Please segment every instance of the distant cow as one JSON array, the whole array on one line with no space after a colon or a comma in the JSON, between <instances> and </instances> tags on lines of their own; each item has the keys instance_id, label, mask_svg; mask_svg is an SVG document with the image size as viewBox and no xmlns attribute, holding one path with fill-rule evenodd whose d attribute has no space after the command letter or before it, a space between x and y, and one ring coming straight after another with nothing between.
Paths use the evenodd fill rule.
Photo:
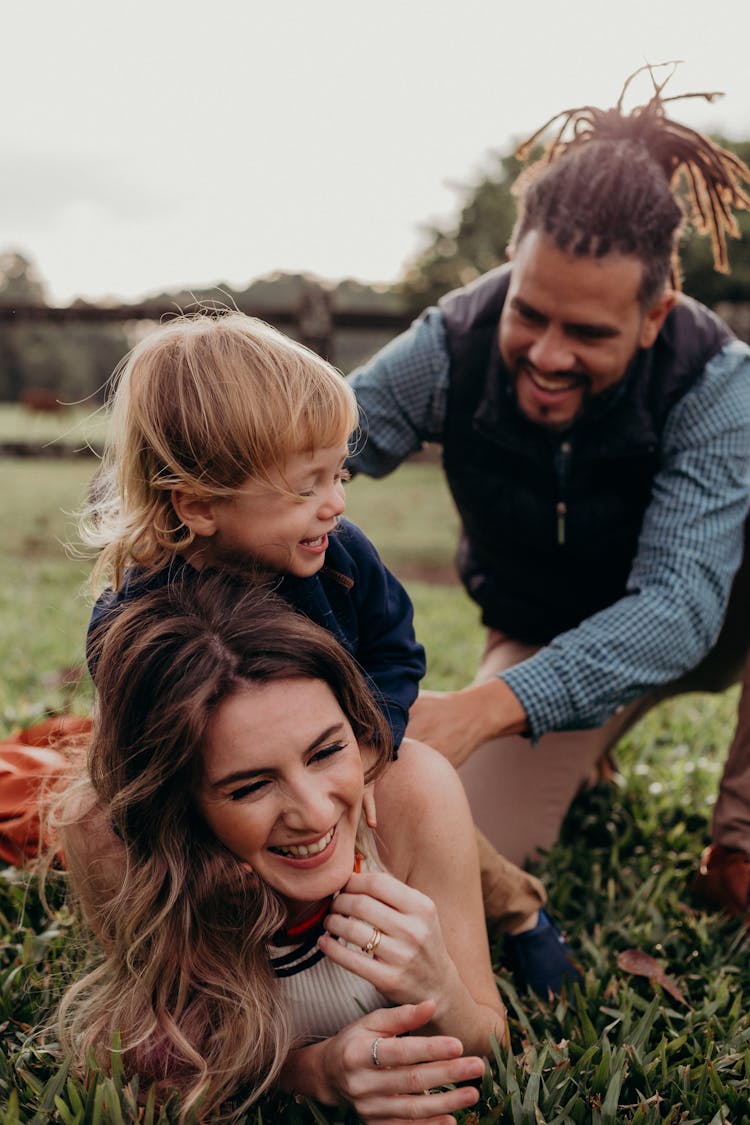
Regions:
<instances>
[{"instance_id":1,"label":"distant cow","mask_svg":"<svg viewBox=\"0 0 750 1125\"><path fill-rule=\"evenodd\" d=\"M38 412L57 412L63 409L63 403L59 401L55 392L50 390L39 388L30 388L22 392L20 399L21 404L31 411Z\"/></svg>"}]
</instances>

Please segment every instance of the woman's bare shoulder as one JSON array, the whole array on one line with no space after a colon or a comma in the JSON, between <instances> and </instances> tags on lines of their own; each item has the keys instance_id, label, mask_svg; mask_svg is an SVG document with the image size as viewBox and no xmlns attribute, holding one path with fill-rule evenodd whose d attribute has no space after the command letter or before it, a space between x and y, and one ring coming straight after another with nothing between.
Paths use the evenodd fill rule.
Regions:
<instances>
[{"instance_id":1,"label":"woman's bare shoulder","mask_svg":"<svg viewBox=\"0 0 750 1125\"><path fill-rule=\"evenodd\" d=\"M412 739L405 739L399 751L399 756L377 783L375 791L378 825L378 847L388 867L397 877L404 878L411 865L415 849L424 846L433 846L437 835L455 838L469 833L473 840L473 824L463 786L452 764L432 747Z\"/></svg>"},{"instance_id":2,"label":"woman's bare shoulder","mask_svg":"<svg viewBox=\"0 0 750 1125\"><path fill-rule=\"evenodd\" d=\"M455 769L445 757L429 745L407 737L401 744L397 760L391 765L378 783L376 793L390 802L400 803L409 808L431 809L436 801L441 802L463 792L463 787Z\"/></svg>"}]
</instances>

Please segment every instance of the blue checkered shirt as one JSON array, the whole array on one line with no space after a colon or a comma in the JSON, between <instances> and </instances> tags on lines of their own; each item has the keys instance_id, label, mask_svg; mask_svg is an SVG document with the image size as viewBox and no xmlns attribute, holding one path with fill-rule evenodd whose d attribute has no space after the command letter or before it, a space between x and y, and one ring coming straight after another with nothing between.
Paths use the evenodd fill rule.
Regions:
<instances>
[{"instance_id":1,"label":"blue checkered shirt","mask_svg":"<svg viewBox=\"0 0 750 1125\"><path fill-rule=\"evenodd\" d=\"M711 359L700 378L671 411L663 433L660 463L624 597L560 636L531 657L501 675L525 708L533 741L548 731L598 726L621 707L651 689L674 680L701 661L718 637L733 577L742 558L744 523L750 501L750 347L736 340ZM449 378L449 357L442 314L434 307L350 377L360 406L362 442L351 467L374 477L384 476L426 442L441 442Z\"/></svg>"}]
</instances>

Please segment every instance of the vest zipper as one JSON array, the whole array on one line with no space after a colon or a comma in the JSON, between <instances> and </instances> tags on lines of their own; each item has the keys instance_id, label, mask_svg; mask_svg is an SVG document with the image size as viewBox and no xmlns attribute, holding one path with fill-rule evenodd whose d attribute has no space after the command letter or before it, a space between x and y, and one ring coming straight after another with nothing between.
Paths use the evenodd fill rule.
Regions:
<instances>
[{"instance_id":1,"label":"vest zipper","mask_svg":"<svg viewBox=\"0 0 750 1125\"><path fill-rule=\"evenodd\" d=\"M557 542L559 547L564 547L566 542L566 528L567 506L565 499L569 474L572 449L572 445L568 440L564 440L560 445L554 459L556 472L559 498L556 504L557 528Z\"/></svg>"},{"instance_id":2,"label":"vest zipper","mask_svg":"<svg viewBox=\"0 0 750 1125\"><path fill-rule=\"evenodd\" d=\"M557 540L559 546L565 546L565 520L567 513L567 508L564 501L558 501L556 506L557 518Z\"/></svg>"}]
</instances>

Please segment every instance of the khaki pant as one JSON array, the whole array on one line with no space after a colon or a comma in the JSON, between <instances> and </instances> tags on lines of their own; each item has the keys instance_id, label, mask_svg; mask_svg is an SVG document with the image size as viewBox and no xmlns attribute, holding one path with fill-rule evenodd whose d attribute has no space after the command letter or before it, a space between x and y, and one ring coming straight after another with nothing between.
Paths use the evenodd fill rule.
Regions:
<instances>
[{"instance_id":1,"label":"khaki pant","mask_svg":"<svg viewBox=\"0 0 750 1125\"><path fill-rule=\"evenodd\" d=\"M477 837L484 907L487 918L504 930L512 930L543 906L547 897L543 886L538 879L509 861L493 847L481 831L477 830Z\"/></svg>"},{"instance_id":2,"label":"khaki pant","mask_svg":"<svg viewBox=\"0 0 750 1125\"><path fill-rule=\"evenodd\" d=\"M743 676L736 732L728 756L713 817L712 833L714 842L750 853L750 618L750 558L746 531L745 557L734 583L724 626L714 648L699 666L677 681L624 707L598 729L548 733L534 746L519 736L495 739L479 748L459 770L478 826L498 852L519 865L556 843L563 818L576 794L588 784L601 758L639 717L661 700L688 691L722 691ZM487 645L475 682L484 682L537 651L490 629ZM483 847L483 886L492 882L492 855ZM502 872L507 884L514 869L505 864ZM512 901L513 889L506 884L505 893ZM492 904L487 902L488 914L494 917Z\"/></svg>"}]
</instances>

